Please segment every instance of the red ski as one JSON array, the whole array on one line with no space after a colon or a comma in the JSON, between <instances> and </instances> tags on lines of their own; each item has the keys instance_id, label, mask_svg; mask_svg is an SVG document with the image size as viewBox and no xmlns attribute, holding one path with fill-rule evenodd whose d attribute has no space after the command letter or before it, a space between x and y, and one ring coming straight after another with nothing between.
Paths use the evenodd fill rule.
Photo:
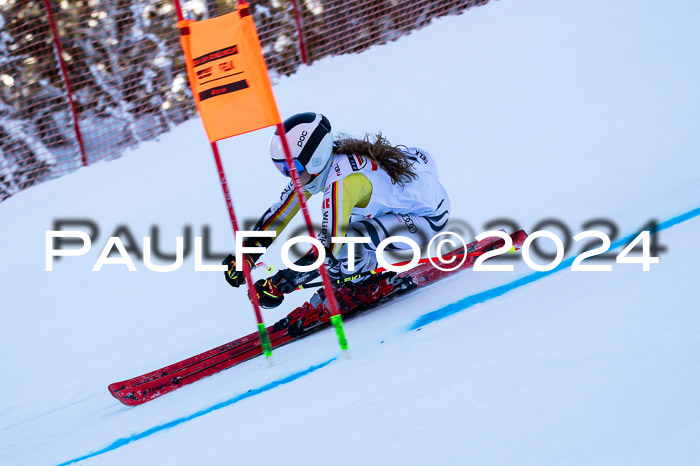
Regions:
<instances>
[{"instance_id":1,"label":"red ski","mask_svg":"<svg viewBox=\"0 0 700 466\"><path fill-rule=\"evenodd\" d=\"M141 404L201 379L263 354L257 331L218 347L149 373L120 382L110 384L108 388L111 394L123 404L131 406ZM429 263L421 264L399 275L411 278L416 289L437 281L460 270L472 267L479 254L503 246L503 239L491 237L467 245L467 258L459 269L452 271L441 271ZM268 327L272 347L276 348L329 325L323 324L298 337L294 338L287 334L287 329L275 331L272 326ZM510 235L515 249L520 249L527 236L525 231L521 230ZM449 254L465 254L462 247Z\"/></svg>"}]
</instances>

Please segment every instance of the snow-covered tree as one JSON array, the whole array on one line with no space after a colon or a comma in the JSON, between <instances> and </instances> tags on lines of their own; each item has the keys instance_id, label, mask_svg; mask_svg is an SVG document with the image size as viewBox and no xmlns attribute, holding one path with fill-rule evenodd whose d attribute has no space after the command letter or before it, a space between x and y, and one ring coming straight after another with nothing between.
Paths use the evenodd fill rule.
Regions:
<instances>
[{"instance_id":1,"label":"snow-covered tree","mask_svg":"<svg viewBox=\"0 0 700 466\"><path fill-rule=\"evenodd\" d=\"M172 0L50 0L60 40L89 161L118 156L124 147L158 135L195 114L179 40L175 9ZM0 0L0 200L32 184L77 168L81 160L68 99L43 0ZM427 24L433 17L461 12L467 7L482 4L488 0L297 0L310 60L315 60L328 55L359 52L374 44L392 40L409 31ZM293 73L301 63L292 0L252 0L250 8L257 27L268 68L274 81L276 77ZM182 0L183 10L188 18L199 20L235 11L237 0Z\"/></svg>"}]
</instances>

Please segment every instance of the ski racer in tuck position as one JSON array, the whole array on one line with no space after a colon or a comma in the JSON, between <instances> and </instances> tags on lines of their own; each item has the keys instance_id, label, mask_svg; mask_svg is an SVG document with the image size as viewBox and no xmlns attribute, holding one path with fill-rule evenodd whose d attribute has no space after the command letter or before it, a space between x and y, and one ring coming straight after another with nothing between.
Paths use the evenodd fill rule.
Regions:
<instances>
[{"instance_id":1,"label":"ski racer in tuck position","mask_svg":"<svg viewBox=\"0 0 700 466\"><path fill-rule=\"evenodd\" d=\"M376 248L384 238L395 235L409 237L420 246L425 246L434 235L445 228L450 216L450 199L438 179L438 170L432 155L423 149L403 146L392 146L380 133L372 143L367 135L363 140L342 136L334 139L329 120L321 114L306 112L289 117L283 124L295 164L308 200L313 194L323 193L322 210L322 227L317 239L326 247L326 266L333 282L338 284L335 293L341 313L346 313L373 303L382 298L411 288L410 279L402 280L392 272L373 274L368 272L377 268ZM299 272L284 268L269 278L257 281L255 287L262 307L273 308L281 304L285 293L290 293L319 276L319 271ZM295 336L330 319L322 288L312 299L275 324L275 331L286 327L290 335ZM275 231L278 237L301 207L290 181L277 202L265 212L254 227L255 231ZM284 176L291 177L277 130L270 140L270 155L275 166ZM354 245L354 271L348 270L348 246L344 243L331 243L331 237L367 237L371 242ZM229 254L223 263L229 267L224 277L231 286L238 287L245 283L243 272L237 271L235 257ZM314 247L294 263L302 266L314 263L317 257ZM273 238L247 238L243 245L269 247ZM242 255L252 268L261 255ZM403 249L393 243L386 249Z\"/></svg>"}]
</instances>

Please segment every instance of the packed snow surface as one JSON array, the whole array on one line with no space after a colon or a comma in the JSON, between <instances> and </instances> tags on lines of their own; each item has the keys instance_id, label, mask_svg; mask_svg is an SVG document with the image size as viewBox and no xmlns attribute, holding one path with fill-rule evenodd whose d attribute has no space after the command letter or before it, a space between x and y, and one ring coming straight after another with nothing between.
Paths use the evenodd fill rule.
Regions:
<instances>
[{"instance_id":1,"label":"packed snow surface","mask_svg":"<svg viewBox=\"0 0 700 466\"><path fill-rule=\"evenodd\" d=\"M526 282L515 282L534 273L520 262L514 272L491 273L468 271L377 308L345 324L351 348L349 357L341 356L333 331L324 331L275 351L273 366L257 358L136 408L123 407L106 391L107 384L152 370L254 331L254 319L244 291L229 288L218 273L195 272L192 254L177 272L155 273L135 256L136 273L121 265L106 265L100 273L91 270L109 236L124 225L138 243L157 224L161 249L170 253L187 225L196 237L211 228L211 249L219 254L233 249L233 238L212 157L200 121L190 121L114 161L95 165L21 193L0 204L0 288L2 292L0 415L0 465L51 465L82 459L85 464L477 464L481 465L606 464L697 464L700 459L700 250L698 243L700 195L700 48L700 3L692 0L612 1L504 0L435 21L424 29L361 54L329 58L302 69L274 87L282 115L318 110L328 116L335 130L354 135L382 131L394 143L424 147L437 157L442 181L452 198L454 228L476 234L494 219L512 219L529 232L543 219L559 219L575 234L591 219L609 219L617 225L620 238L638 232L650 219L679 221L658 233L658 243L666 248L649 273L639 265L613 263L612 272L573 272L567 269ZM276 199L285 183L266 157L271 128L220 143L238 215L253 221ZM89 219L100 227L89 254L57 260L53 272L45 272L45 233L60 219ZM274 323L310 295L301 291L264 317ZM279 268L278 246L265 259ZM415 329L425 314L440 317ZM319 199L312 200L312 217L318 213ZM472 306L469 296L488 296Z\"/></svg>"}]
</instances>

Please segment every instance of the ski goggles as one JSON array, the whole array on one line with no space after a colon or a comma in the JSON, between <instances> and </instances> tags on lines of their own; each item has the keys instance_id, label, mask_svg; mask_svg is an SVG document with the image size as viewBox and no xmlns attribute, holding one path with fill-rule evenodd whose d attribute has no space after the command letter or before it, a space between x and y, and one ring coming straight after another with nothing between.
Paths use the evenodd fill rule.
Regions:
<instances>
[{"instance_id":1,"label":"ski goggles","mask_svg":"<svg viewBox=\"0 0 700 466\"><path fill-rule=\"evenodd\" d=\"M285 161L273 161L275 166L283 175L287 177L291 177L289 167ZM305 169L301 162L294 158L294 163L298 173L300 176L305 170Z\"/></svg>"}]
</instances>

